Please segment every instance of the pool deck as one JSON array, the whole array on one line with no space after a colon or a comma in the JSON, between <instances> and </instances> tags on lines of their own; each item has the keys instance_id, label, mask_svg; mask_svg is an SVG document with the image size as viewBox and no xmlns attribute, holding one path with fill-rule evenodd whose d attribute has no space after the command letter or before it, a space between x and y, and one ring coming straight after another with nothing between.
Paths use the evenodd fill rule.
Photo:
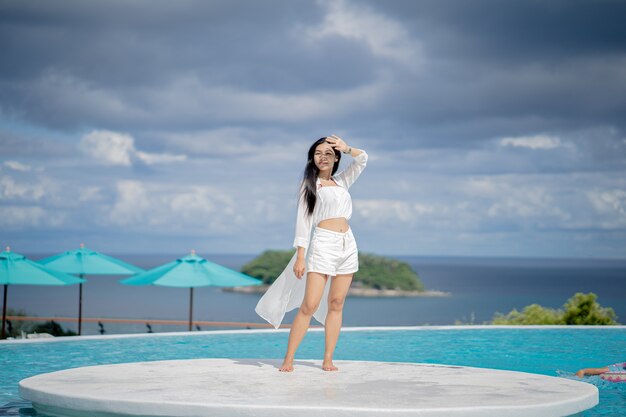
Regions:
<instances>
[{"instance_id":1,"label":"pool deck","mask_svg":"<svg viewBox=\"0 0 626 417\"><path fill-rule=\"evenodd\" d=\"M568 416L595 406L598 402L598 390L594 385L566 379L528 373L447 365L384 362L336 361L339 372L321 371L321 362L316 360L297 360L293 373L281 373L276 369L282 361L273 359L195 359L128 363L77 368L38 375L19 381L20 396L31 401L38 412L69 416L109 417L114 416L175 416L180 417L203 416L310 417L317 416L334 417L391 415L395 417L412 416L481 416L533 417Z\"/></svg>"}]
</instances>

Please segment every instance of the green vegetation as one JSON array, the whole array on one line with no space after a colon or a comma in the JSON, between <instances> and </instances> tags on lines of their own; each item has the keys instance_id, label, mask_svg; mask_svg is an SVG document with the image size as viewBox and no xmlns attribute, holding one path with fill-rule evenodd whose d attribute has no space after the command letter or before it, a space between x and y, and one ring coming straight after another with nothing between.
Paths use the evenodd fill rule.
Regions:
<instances>
[{"instance_id":1,"label":"green vegetation","mask_svg":"<svg viewBox=\"0 0 626 417\"><path fill-rule=\"evenodd\" d=\"M295 248L294 250L278 251L280 250L266 250L259 256L243 266L241 272L251 276L262 280L264 284L270 284L278 277L290 260L295 252Z\"/></svg>"},{"instance_id":2,"label":"green vegetation","mask_svg":"<svg viewBox=\"0 0 626 417\"><path fill-rule=\"evenodd\" d=\"M564 304L563 309L554 309L543 307L537 304L526 306L521 313L515 309L505 315L498 313L495 314L492 323L498 325L614 325L618 324L616 315L613 309L602 307L597 301L597 295L593 293L577 293Z\"/></svg>"},{"instance_id":3,"label":"green vegetation","mask_svg":"<svg viewBox=\"0 0 626 417\"><path fill-rule=\"evenodd\" d=\"M361 282L364 287L378 289L395 289L407 291L424 291L424 287L417 274L407 263L393 259L371 254L359 254L359 270L355 275L355 282Z\"/></svg>"},{"instance_id":4,"label":"green vegetation","mask_svg":"<svg viewBox=\"0 0 626 417\"><path fill-rule=\"evenodd\" d=\"M16 335L20 335L22 331L26 331L34 324L31 322L19 320L11 320L7 318L5 329L5 337L15 337ZM13 316L26 317L27 315L25 311L21 309L19 310L15 310L11 308L7 308L7 316Z\"/></svg>"},{"instance_id":5,"label":"green vegetation","mask_svg":"<svg viewBox=\"0 0 626 417\"><path fill-rule=\"evenodd\" d=\"M354 282L365 288L384 289L394 289L406 291L424 291L424 287L418 276L406 262L371 254L359 254L359 270L354 277ZM294 250L281 251L275 250L268 250L250 262L243 266L241 272L260 279L266 284L270 284L278 277L294 254Z\"/></svg>"},{"instance_id":6,"label":"green vegetation","mask_svg":"<svg viewBox=\"0 0 626 417\"><path fill-rule=\"evenodd\" d=\"M56 336L72 336L77 334L73 331L65 330L56 322L52 321L37 324L33 321L17 320L11 320L7 319L5 337L21 337L22 332L29 334L34 333L47 333ZM7 307L7 316L25 317L29 315L23 310L15 310Z\"/></svg>"},{"instance_id":7,"label":"green vegetation","mask_svg":"<svg viewBox=\"0 0 626 417\"><path fill-rule=\"evenodd\" d=\"M597 296L593 293L586 294L578 293L571 297L564 306L565 310L563 317L565 324L572 325L617 325L617 316L612 308L603 308L596 302Z\"/></svg>"},{"instance_id":8,"label":"green vegetation","mask_svg":"<svg viewBox=\"0 0 626 417\"><path fill-rule=\"evenodd\" d=\"M544 307L538 304L533 304L525 307L521 313L515 309L510 312L506 315L502 315L501 313L496 313L493 320L493 324L500 325L557 325L564 324L562 319L563 313L561 310L557 310Z\"/></svg>"},{"instance_id":9,"label":"green vegetation","mask_svg":"<svg viewBox=\"0 0 626 417\"><path fill-rule=\"evenodd\" d=\"M30 331L30 333L46 333L50 334L54 336L74 336L78 333L68 330L64 330L57 322L53 321L48 321L44 323L34 326Z\"/></svg>"}]
</instances>

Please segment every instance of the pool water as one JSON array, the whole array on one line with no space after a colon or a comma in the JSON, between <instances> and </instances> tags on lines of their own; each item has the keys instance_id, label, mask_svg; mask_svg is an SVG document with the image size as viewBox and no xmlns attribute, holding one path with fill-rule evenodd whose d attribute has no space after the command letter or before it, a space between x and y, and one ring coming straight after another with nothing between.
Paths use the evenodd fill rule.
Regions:
<instances>
[{"instance_id":1,"label":"pool water","mask_svg":"<svg viewBox=\"0 0 626 417\"><path fill-rule=\"evenodd\" d=\"M450 364L528 372L573 378L572 373L583 367L598 367L626 361L626 327L581 327L577 328L545 327L502 328L491 326L464 327L376 329L343 329L335 354L336 359ZM82 366L156 360L206 358L281 358L286 347L288 332L270 331L203 332L192 334L164 334L160 335L116 338L79 338L29 343L0 343L0 406L10 403L0 410L0 415L40 415L18 396L18 383L21 379L38 374ZM595 376L586 381L596 384L600 391L600 404L580 415L587 417L594 416L626 416L626 383L606 383ZM312 330L307 335L298 352L298 359L321 358L323 354L324 332Z\"/></svg>"}]
</instances>

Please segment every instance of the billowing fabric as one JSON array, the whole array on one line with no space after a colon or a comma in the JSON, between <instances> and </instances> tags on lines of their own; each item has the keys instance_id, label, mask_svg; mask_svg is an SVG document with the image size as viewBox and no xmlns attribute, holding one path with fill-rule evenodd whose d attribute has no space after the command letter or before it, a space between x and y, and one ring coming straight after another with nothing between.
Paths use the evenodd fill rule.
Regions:
<instances>
[{"instance_id":1,"label":"billowing fabric","mask_svg":"<svg viewBox=\"0 0 626 417\"><path fill-rule=\"evenodd\" d=\"M308 252L306 267L308 272L316 272L332 276L348 274L354 273L358 271L358 249L351 229L345 232L338 232L318 227L316 227L313 232Z\"/></svg>"},{"instance_id":2,"label":"billowing fabric","mask_svg":"<svg viewBox=\"0 0 626 417\"><path fill-rule=\"evenodd\" d=\"M297 211L296 228L294 247L304 247L306 263L309 259L309 246L312 226L325 219L343 217L349 220L352 214L352 202L348 189L357 179L367 164L368 156L364 151L355 157L350 165L341 172L331 177L337 186L322 186L319 177L317 181L318 186L316 206L312 215L307 217L304 200L300 197ZM255 311L260 316L278 329L287 311L300 307L304 298L306 286L307 267L302 278L298 279L292 270L297 258L297 250L286 267L258 302ZM324 325L328 309L328 295L331 281L330 277L327 281L318 309L312 316L320 323Z\"/></svg>"}]
</instances>

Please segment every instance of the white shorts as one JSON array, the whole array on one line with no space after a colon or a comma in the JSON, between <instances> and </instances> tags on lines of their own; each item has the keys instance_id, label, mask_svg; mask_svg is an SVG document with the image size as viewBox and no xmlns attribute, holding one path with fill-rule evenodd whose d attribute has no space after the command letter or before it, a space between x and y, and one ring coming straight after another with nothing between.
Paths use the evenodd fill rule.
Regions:
<instances>
[{"instance_id":1,"label":"white shorts","mask_svg":"<svg viewBox=\"0 0 626 417\"><path fill-rule=\"evenodd\" d=\"M351 274L357 272L359 268L358 263L358 251L355 239L350 228L345 233L333 231L319 227L316 227L313 232L307 255L307 272L317 272L331 276L335 276L341 274Z\"/></svg>"}]
</instances>

